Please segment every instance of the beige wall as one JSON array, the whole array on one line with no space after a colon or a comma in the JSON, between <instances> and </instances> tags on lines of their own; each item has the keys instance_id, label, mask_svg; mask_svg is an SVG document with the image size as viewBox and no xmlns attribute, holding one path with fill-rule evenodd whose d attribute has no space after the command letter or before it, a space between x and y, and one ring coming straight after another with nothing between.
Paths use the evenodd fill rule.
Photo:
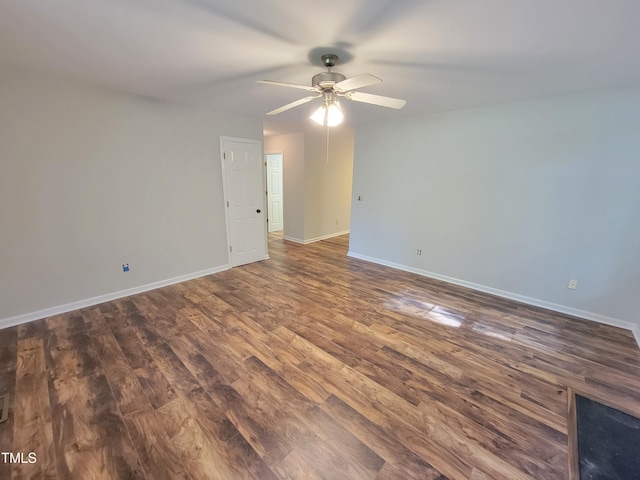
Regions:
<instances>
[{"instance_id":1,"label":"beige wall","mask_svg":"<svg viewBox=\"0 0 640 480\"><path fill-rule=\"evenodd\" d=\"M265 153L283 153L283 202L284 234L285 238L304 239L304 194L305 184L304 180L305 162L304 133L294 133L291 134L265 137Z\"/></svg>"},{"instance_id":2,"label":"beige wall","mask_svg":"<svg viewBox=\"0 0 640 480\"><path fill-rule=\"evenodd\" d=\"M353 129L346 125L330 129L328 153L327 157L327 141L325 129L316 129L305 132L305 242L349 231L350 222L354 149L354 136Z\"/></svg>"},{"instance_id":3,"label":"beige wall","mask_svg":"<svg viewBox=\"0 0 640 480\"><path fill-rule=\"evenodd\" d=\"M302 243L306 243L349 231L350 220L354 146L354 133L351 127L344 125L330 130L329 145L329 156L327 156L326 130L310 128L307 132L265 137L265 153L283 153L284 170L283 177L284 207L284 232L285 238Z\"/></svg>"},{"instance_id":4,"label":"beige wall","mask_svg":"<svg viewBox=\"0 0 640 480\"><path fill-rule=\"evenodd\" d=\"M261 120L162 102L3 66L0 70L0 219L0 326L26 318L34 312L225 266L227 262L219 140L220 135L262 139ZM122 270L122 263L129 263L131 271L125 274Z\"/></svg>"}]
</instances>

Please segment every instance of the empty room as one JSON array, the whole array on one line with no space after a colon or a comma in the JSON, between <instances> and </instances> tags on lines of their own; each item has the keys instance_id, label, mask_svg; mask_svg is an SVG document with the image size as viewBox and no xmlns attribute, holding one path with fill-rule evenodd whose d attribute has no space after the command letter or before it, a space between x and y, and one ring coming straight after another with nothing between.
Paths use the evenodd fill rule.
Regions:
<instances>
[{"instance_id":1,"label":"empty room","mask_svg":"<svg viewBox=\"0 0 640 480\"><path fill-rule=\"evenodd\" d=\"M0 5L0 479L387 480L623 480L640 478L640 157L640 4L630 1L384 0L268 1L175 0L1 0Z\"/></svg>"}]
</instances>

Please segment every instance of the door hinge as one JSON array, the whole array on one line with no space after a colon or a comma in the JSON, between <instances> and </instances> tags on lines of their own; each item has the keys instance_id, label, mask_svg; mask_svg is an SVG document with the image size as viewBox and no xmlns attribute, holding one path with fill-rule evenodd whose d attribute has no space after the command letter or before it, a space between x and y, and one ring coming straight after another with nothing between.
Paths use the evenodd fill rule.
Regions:
<instances>
[{"instance_id":1,"label":"door hinge","mask_svg":"<svg viewBox=\"0 0 640 480\"><path fill-rule=\"evenodd\" d=\"M226 159L226 152L223 152L223 159Z\"/></svg>"},{"instance_id":2,"label":"door hinge","mask_svg":"<svg viewBox=\"0 0 640 480\"><path fill-rule=\"evenodd\" d=\"M226 202L227 207L229 207L229 201Z\"/></svg>"},{"instance_id":3,"label":"door hinge","mask_svg":"<svg viewBox=\"0 0 640 480\"><path fill-rule=\"evenodd\" d=\"M230 246L230 252L232 252L232 246Z\"/></svg>"}]
</instances>

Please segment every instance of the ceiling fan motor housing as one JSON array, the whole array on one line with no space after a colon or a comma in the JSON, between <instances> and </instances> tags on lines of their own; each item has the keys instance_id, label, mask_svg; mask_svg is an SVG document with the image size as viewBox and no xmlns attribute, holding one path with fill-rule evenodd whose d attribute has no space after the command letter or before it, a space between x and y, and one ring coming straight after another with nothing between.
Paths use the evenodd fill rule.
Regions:
<instances>
[{"instance_id":1,"label":"ceiling fan motor housing","mask_svg":"<svg viewBox=\"0 0 640 480\"><path fill-rule=\"evenodd\" d=\"M322 88L331 88L335 84L346 79L344 75L334 72L322 72L317 74L312 77L312 86L318 86Z\"/></svg>"},{"instance_id":2,"label":"ceiling fan motor housing","mask_svg":"<svg viewBox=\"0 0 640 480\"><path fill-rule=\"evenodd\" d=\"M331 71L331 68L335 65L338 60L338 56L334 54L326 54L322 55L321 59L325 67L327 67L328 71L317 74L312 77L312 87L319 87L323 89L330 89L337 83L346 79L344 75L337 73Z\"/></svg>"}]
</instances>

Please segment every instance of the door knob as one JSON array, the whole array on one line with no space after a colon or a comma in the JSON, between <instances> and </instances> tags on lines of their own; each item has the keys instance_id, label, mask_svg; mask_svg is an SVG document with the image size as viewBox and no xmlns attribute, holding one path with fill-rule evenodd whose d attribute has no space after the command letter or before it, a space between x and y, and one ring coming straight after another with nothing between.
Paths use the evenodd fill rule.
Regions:
<instances>
[{"instance_id":1,"label":"door knob","mask_svg":"<svg viewBox=\"0 0 640 480\"><path fill-rule=\"evenodd\" d=\"M256 210L257 213L261 213L261 210L259 209Z\"/></svg>"}]
</instances>

